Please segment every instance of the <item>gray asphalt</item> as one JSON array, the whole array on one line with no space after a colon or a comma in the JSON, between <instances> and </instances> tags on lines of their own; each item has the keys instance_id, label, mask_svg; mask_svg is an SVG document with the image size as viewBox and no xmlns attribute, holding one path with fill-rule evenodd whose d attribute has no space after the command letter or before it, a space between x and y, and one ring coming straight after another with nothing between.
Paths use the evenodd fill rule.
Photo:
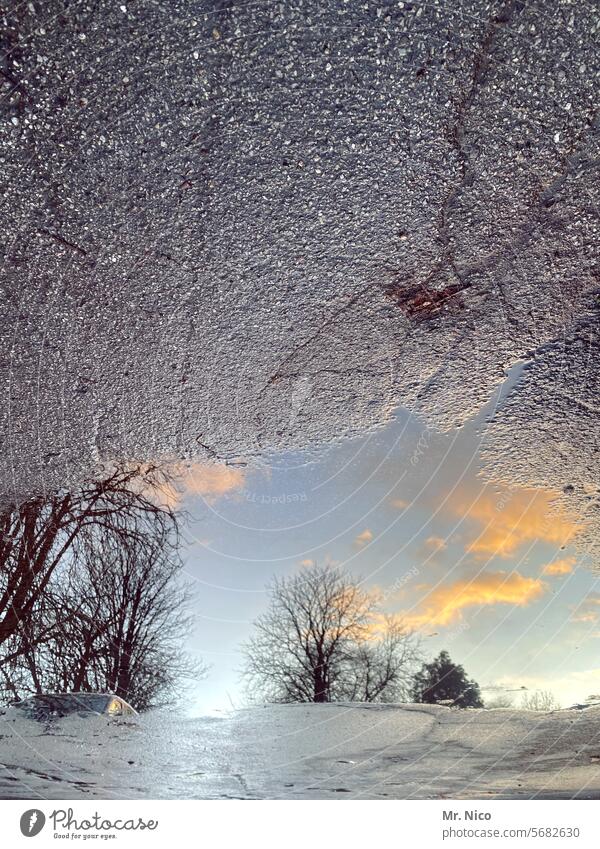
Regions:
<instances>
[{"instance_id":1,"label":"gray asphalt","mask_svg":"<svg viewBox=\"0 0 600 849\"><path fill-rule=\"evenodd\" d=\"M529 363L491 428L490 474L551 486L589 518L598 506L597 366L599 290L598 161L599 19L597 2L454 0L410 3L294 0L290 2L54 2L9 3L2 21L0 155L2 251L0 283L0 482L7 498L73 482L106 458L164 456L229 460L287 448L306 448L383 425L400 403L420 413L435 428L457 427L482 406L515 362Z\"/></svg>"}]
</instances>

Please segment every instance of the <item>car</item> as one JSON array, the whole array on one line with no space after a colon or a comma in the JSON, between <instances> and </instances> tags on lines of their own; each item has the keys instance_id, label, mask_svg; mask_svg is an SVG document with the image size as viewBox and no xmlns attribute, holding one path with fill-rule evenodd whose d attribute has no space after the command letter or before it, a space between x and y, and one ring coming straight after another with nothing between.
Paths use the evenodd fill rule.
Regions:
<instances>
[{"instance_id":1,"label":"car","mask_svg":"<svg viewBox=\"0 0 600 849\"><path fill-rule=\"evenodd\" d=\"M112 717L137 716L137 711L121 697L111 693L75 692L77 693L38 694L15 703L11 706L23 712L27 718L43 721L74 715L85 717L91 714Z\"/></svg>"}]
</instances>

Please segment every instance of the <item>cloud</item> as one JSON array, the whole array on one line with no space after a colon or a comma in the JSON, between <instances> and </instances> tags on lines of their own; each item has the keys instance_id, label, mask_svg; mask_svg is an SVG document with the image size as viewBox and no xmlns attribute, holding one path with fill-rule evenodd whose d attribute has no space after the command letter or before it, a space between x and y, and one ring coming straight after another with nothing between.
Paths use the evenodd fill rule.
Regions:
<instances>
[{"instance_id":1,"label":"cloud","mask_svg":"<svg viewBox=\"0 0 600 849\"><path fill-rule=\"evenodd\" d=\"M446 540L441 537L436 536L432 536L427 538L423 544L423 547L426 551L437 552L444 550L448 547Z\"/></svg>"},{"instance_id":2,"label":"cloud","mask_svg":"<svg viewBox=\"0 0 600 849\"><path fill-rule=\"evenodd\" d=\"M453 515L464 519L476 530L466 539L465 550L482 559L492 556L508 558L514 555L523 544L539 541L563 546L577 532L577 525L573 518L557 511L553 506L555 494L546 490L517 489L500 496L488 488L478 495L461 494L449 500L449 508Z\"/></svg>"},{"instance_id":3,"label":"cloud","mask_svg":"<svg viewBox=\"0 0 600 849\"><path fill-rule=\"evenodd\" d=\"M371 530L367 528L363 531L356 537L354 541L354 545L360 548L365 546L373 540L373 534Z\"/></svg>"},{"instance_id":4,"label":"cloud","mask_svg":"<svg viewBox=\"0 0 600 849\"><path fill-rule=\"evenodd\" d=\"M431 566L443 559L443 552L448 548L448 544L447 540L440 536L432 535L419 543L415 549L415 554L418 559L426 562Z\"/></svg>"},{"instance_id":5,"label":"cloud","mask_svg":"<svg viewBox=\"0 0 600 849\"><path fill-rule=\"evenodd\" d=\"M306 568L309 568L315 565L315 561L313 559L307 558L302 560L301 560L299 565Z\"/></svg>"},{"instance_id":6,"label":"cloud","mask_svg":"<svg viewBox=\"0 0 600 849\"><path fill-rule=\"evenodd\" d=\"M233 492L242 489L245 484L245 478L244 471L239 468L222 464L202 464L198 463L189 465L177 462L165 464L165 469L168 473L168 479L155 486L143 486L144 490L153 500L162 505L173 509L177 508L183 498L187 495L198 495L204 498L207 503L212 504L220 498Z\"/></svg>"},{"instance_id":7,"label":"cloud","mask_svg":"<svg viewBox=\"0 0 600 849\"><path fill-rule=\"evenodd\" d=\"M196 464L184 469L182 476L182 485L185 493L202 496L208 503L213 503L220 498L233 492L242 489L245 483L244 471L240 468L216 463L214 464Z\"/></svg>"},{"instance_id":8,"label":"cloud","mask_svg":"<svg viewBox=\"0 0 600 849\"><path fill-rule=\"evenodd\" d=\"M576 563L576 558L572 556L553 561L546 565L543 570L543 573L549 575L565 575L572 572Z\"/></svg>"},{"instance_id":9,"label":"cloud","mask_svg":"<svg viewBox=\"0 0 600 849\"><path fill-rule=\"evenodd\" d=\"M516 606L525 606L541 597L546 589L546 585L539 579L523 576L515 572L498 571L481 575L472 579L459 580L433 589L415 609L400 614L403 621L409 626L415 628L434 625L445 626L461 619L462 612L465 608L483 605L512 604Z\"/></svg>"},{"instance_id":10,"label":"cloud","mask_svg":"<svg viewBox=\"0 0 600 849\"><path fill-rule=\"evenodd\" d=\"M409 505L409 502L403 499L397 498L390 501L391 506L397 509L402 510L406 509Z\"/></svg>"},{"instance_id":11,"label":"cloud","mask_svg":"<svg viewBox=\"0 0 600 849\"><path fill-rule=\"evenodd\" d=\"M594 593L590 593L580 604L573 608L572 621L580 623L589 623L597 621L600 617L600 594Z\"/></svg>"},{"instance_id":12,"label":"cloud","mask_svg":"<svg viewBox=\"0 0 600 849\"><path fill-rule=\"evenodd\" d=\"M573 615L572 621L579 623L592 623L597 621L598 617L598 613L595 611L581 611Z\"/></svg>"}]
</instances>

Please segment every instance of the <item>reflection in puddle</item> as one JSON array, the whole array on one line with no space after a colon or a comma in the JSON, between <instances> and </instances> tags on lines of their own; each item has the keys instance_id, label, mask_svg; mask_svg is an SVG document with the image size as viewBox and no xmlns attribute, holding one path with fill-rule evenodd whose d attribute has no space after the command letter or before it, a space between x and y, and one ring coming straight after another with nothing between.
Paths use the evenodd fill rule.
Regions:
<instances>
[{"instance_id":1,"label":"reflection in puddle","mask_svg":"<svg viewBox=\"0 0 600 849\"><path fill-rule=\"evenodd\" d=\"M113 692L143 711L174 697L182 677L201 677L202 669L182 653L181 644L189 630L189 591L181 580L178 518L161 494L174 485L169 473L156 466L115 465L104 478L86 482L77 489L30 499L5 510L1 515L2 545L0 552L0 695L3 702L24 698L28 693Z\"/></svg>"},{"instance_id":2,"label":"reflection in puddle","mask_svg":"<svg viewBox=\"0 0 600 849\"><path fill-rule=\"evenodd\" d=\"M388 425L359 436L331 441L314 451L282 451L224 461L213 458L104 465L104 472L75 486L18 502L3 511L1 642L2 699L5 703L33 692L116 692L140 710L177 702L202 713L244 705L245 701L431 702L448 707L478 706L534 710L585 702L600 689L594 647L600 628L597 584L579 540L585 539L585 521L566 506L568 493L490 481L490 442L485 420L511 398L510 386L502 388L482 412L461 428L444 433L399 408ZM62 787L61 776L17 761L11 767L17 782L40 781ZM192 771L207 796L219 796L218 782L209 769ZM94 777L64 779L69 792L98 793ZM115 792L127 795L149 792L120 778ZM509 383L518 386L523 372L520 367ZM241 795L255 797L257 792L244 785ZM220 795L239 796L235 786Z\"/></svg>"},{"instance_id":3,"label":"reflection in puddle","mask_svg":"<svg viewBox=\"0 0 600 849\"><path fill-rule=\"evenodd\" d=\"M340 566L381 595L381 613L397 617L424 637L429 652L452 646L492 697L499 690L556 689L560 704L581 701L595 689L595 628L582 629L581 611L590 609L589 596L596 582L587 557L575 547L582 529L573 514L564 511L554 492L489 484L480 475L479 450L486 433L479 420L446 436L427 429L427 451L423 450L423 424L401 411L392 425L363 439L339 443L319 457L293 455L288 468L281 457L266 470L247 469L244 486L207 505L191 497L187 502L194 516L187 568L201 587L200 622L195 636L199 646L219 645L218 659L238 664L239 642L253 632L249 623L268 604L264 589L272 575L289 575L318 564ZM240 692L235 676L224 674L229 695ZM280 495L303 492L296 504ZM208 681L205 688L219 697Z\"/></svg>"}]
</instances>

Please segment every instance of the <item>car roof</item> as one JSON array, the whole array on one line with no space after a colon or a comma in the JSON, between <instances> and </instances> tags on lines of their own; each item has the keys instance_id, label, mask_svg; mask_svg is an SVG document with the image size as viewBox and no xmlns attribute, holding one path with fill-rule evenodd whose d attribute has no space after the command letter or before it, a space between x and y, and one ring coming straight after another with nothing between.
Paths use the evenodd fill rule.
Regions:
<instances>
[{"instance_id":1,"label":"car roof","mask_svg":"<svg viewBox=\"0 0 600 849\"><path fill-rule=\"evenodd\" d=\"M97 702L101 699L107 704L112 699L118 700L118 702L130 709L134 713L138 712L125 700L121 697L111 692L101 692L77 691L66 693L51 693L33 694L17 703L17 705L22 705L28 702L35 701L43 703L52 701L73 703L80 702L84 707L86 702Z\"/></svg>"}]
</instances>

